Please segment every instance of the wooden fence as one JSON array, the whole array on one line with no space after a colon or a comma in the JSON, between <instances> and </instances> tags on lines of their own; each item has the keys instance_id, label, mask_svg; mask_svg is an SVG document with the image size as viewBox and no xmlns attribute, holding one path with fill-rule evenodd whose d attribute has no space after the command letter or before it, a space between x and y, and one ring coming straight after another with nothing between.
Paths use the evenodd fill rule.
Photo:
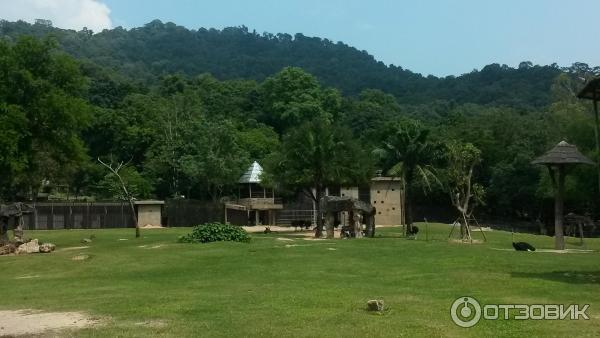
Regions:
<instances>
[{"instance_id":1,"label":"wooden fence","mask_svg":"<svg viewBox=\"0 0 600 338\"><path fill-rule=\"evenodd\" d=\"M125 202L90 202L86 203L76 202L44 202L40 203L31 203L35 209L34 213L25 215L24 218L24 227L28 230L76 229L120 228L131 227L135 226L132 218L130 206Z\"/></svg>"}]
</instances>

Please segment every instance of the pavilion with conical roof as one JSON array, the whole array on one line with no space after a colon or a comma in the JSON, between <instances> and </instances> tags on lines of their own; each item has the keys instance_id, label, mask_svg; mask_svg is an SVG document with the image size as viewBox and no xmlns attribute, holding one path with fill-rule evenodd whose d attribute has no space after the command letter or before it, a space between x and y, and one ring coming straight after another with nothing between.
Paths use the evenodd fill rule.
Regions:
<instances>
[{"instance_id":1,"label":"pavilion with conical roof","mask_svg":"<svg viewBox=\"0 0 600 338\"><path fill-rule=\"evenodd\" d=\"M242 210L247 212L247 225L274 225L275 221L275 210L283 209L281 202L275 197L274 190L264 187L261 183L261 176L263 172L263 168L258 162L254 161L241 176L238 181L238 198L237 203L230 203L226 204L226 208L225 217L227 222L227 209Z\"/></svg>"},{"instance_id":2,"label":"pavilion with conical roof","mask_svg":"<svg viewBox=\"0 0 600 338\"><path fill-rule=\"evenodd\" d=\"M595 165L595 163L579 152L576 146L570 144L565 141L562 141L553 148L541 156L532 161L532 164L546 165L550 173L552 179L555 192L555 249L560 250L564 250L564 232L563 228L564 208L564 189L565 179L568 167L577 164L582 164Z\"/></svg>"}]
</instances>

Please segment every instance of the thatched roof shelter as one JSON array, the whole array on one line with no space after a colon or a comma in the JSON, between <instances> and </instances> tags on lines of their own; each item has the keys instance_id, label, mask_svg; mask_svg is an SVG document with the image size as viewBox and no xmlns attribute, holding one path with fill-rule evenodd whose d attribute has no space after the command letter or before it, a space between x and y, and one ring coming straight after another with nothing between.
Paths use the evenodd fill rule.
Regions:
<instances>
[{"instance_id":1,"label":"thatched roof shelter","mask_svg":"<svg viewBox=\"0 0 600 338\"><path fill-rule=\"evenodd\" d=\"M560 141L554 148L532 161L532 164L542 164L548 167L553 182L555 193L555 249L559 250L563 250L565 246L564 241L563 219L564 217L564 196L566 171L566 167L575 164L587 164L594 165L595 163L579 152L576 146L569 144L564 141Z\"/></svg>"},{"instance_id":2,"label":"thatched roof shelter","mask_svg":"<svg viewBox=\"0 0 600 338\"><path fill-rule=\"evenodd\" d=\"M552 149L541 156L532 161L532 164L544 164L548 165L557 164L589 164L594 165L595 163L585 156L578 151L577 147L568 143L563 140Z\"/></svg>"}]
</instances>

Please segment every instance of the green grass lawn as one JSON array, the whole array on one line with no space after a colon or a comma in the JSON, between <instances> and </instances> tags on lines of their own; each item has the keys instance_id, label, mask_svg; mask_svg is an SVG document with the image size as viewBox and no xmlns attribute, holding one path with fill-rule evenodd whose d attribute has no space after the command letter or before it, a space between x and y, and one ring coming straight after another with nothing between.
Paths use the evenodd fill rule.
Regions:
<instances>
[{"instance_id":1,"label":"green grass lawn","mask_svg":"<svg viewBox=\"0 0 600 338\"><path fill-rule=\"evenodd\" d=\"M422 225L418 240L400 238L400 228L379 229L377 239L309 241L289 233L254 234L251 243L178 244L175 239L191 229L163 229L143 230L141 239L133 239L133 229L43 231L27 232L26 236L56 243L59 251L49 254L0 257L0 310L23 309L40 309L48 311L82 311L103 319L106 324L70 333L76 336L113 337L117 336L226 337L259 336L263 337L460 336L600 336L600 253L571 254L514 252L493 249L511 249L511 233L496 231L486 233L489 241L483 244L456 244L447 242L449 227L445 225L431 225L427 242ZM483 303L526 304L590 304L588 321L520 321L516 320L482 321L471 329L460 328L450 320L449 309L455 298L465 295L473 296ZM553 248L552 237L518 234L518 240L526 241L539 248ZM365 311L366 300L384 298L388 310L379 316ZM97 236L87 249L60 251L67 247L82 246L81 239L93 233ZM600 250L600 239L588 239L585 248ZM90 255L89 260L73 261L72 257L82 253ZM568 248L580 248L576 239L568 238ZM164 325L138 325L145 321L160 322ZM290 238L294 241L281 241L278 237Z\"/></svg>"}]
</instances>

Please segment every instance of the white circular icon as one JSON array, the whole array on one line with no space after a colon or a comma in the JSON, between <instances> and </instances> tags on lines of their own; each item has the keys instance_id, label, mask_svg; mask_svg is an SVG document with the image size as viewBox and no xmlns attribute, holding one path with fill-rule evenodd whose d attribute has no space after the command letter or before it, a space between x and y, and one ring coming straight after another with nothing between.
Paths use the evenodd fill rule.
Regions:
<instances>
[{"instance_id":1,"label":"white circular icon","mask_svg":"<svg viewBox=\"0 0 600 338\"><path fill-rule=\"evenodd\" d=\"M478 301L471 297L459 297L452 304L450 312L452 319L454 323L461 327L468 328L473 326L478 323L481 317L481 307Z\"/></svg>"}]
</instances>

